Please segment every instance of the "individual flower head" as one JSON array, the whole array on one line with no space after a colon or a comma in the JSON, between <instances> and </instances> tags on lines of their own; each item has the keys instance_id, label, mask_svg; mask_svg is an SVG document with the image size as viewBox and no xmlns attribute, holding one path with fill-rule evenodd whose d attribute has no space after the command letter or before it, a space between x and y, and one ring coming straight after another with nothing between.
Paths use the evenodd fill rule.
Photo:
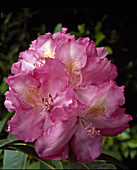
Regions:
<instances>
[{"instance_id":1,"label":"individual flower head","mask_svg":"<svg viewBox=\"0 0 137 170\"><path fill-rule=\"evenodd\" d=\"M74 136L71 147L76 156L77 160L88 161L96 158L101 154L102 146L101 147L102 140L102 136L116 136L126 130L129 126L129 125L125 123L133 119L132 118L129 114L125 114L125 109L119 107L124 104L125 100L123 93L123 86L122 88L117 86L114 81L110 81L102 84L97 87L98 88L93 87L89 87L89 88L94 95L92 93L90 99L88 94L88 99L85 100L85 95L82 101L84 105L85 102L85 107L78 116L77 131ZM79 93L78 96L79 97L79 94L81 98L83 93Z\"/></svg>"},{"instance_id":2,"label":"individual flower head","mask_svg":"<svg viewBox=\"0 0 137 170\"><path fill-rule=\"evenodd\" d=\"M66 28L62 28L62 31L59 32L52 35L51 33L45 33L44 35L40 35L36 40L32 41L32 44L31 44L29 49L25 51L20 53L18 62L14 63L11 68L11 72L14 74L17 74L23 72L28 72L38 67L42 66L45 62L45 58L55 58L55 50L59 43L67 39L75 39L74 35L66 34L67 29Z\"/></svg>"},{"instance_id":3,"label":"individual flower head","mask_svg":"<svg viewBox=\"0 0 137 170\"><path fill-rule=\"evenodd\" d=\"M41 158L50 159L60 159L65 157L60 157L63 153L68 154L68 146L66 142L67 141L71 139L71 148L77 159L83 161L88 161L92 160L96 158L101 154L102 150L102 136L115 136L121 133L128 128L129 125L125 123L133 119L132 117L124 112L126 110L119 107L124 104L125 100L123 93L123 87L119 87L112 81L106 82L97 87L92 86L88 87L88 96L82 94L84 92L77 94L77 98L81 98L81 102L77 108L76 107L71 111L69 107L70 114L66 114L68 113L68 108L64 107L60 109L59 108L55 109L56 113L53 118L53 122L55 121L56 123L44 132L44 133L37 141L35 145L35 149ZM61 122L56 120L60 119ZM59 117L55 116L59 114ZM65 118L68 116L68 119Z\"/></svg>"},{"instance_id":4,"label":"individual flower head","mask_svg":"<svg viewBox=\"0 0 137 170\"><path fill-rule=\"evenodd\" d=\"M106 48L96 48L96 47L95 43L88 38L80 38L76 41L72 40L67 40L60 43L56 49L56 54L55 52L56 57L60 59L67 67L67 72L70 78L70 83L74 85L75 89L79 86L83 86L88 85L104 83L102 82L109 80L114 80L117 76L117 68L106 58L105 58L108 53L105 49Z\"/></svg>"},{"instance_id":5,"label":"individual flower head","mask_svg":"<svg viewBox=\"0 0 137 170\"><path fill-rule=\"evenodd\" d=\"M18 62L13 64L11 70L13 74L17 74L23 72L28 72L38 67L42 66L45 62L45 58L59 58L61 62L65 64L67 68L66 72L69 76L69 83L73 85L75 89L76 88L80 86L90 85L95 84L99 84L105 81L110 80L114 80L117 76L117 70L116 66L111 63L105 56L109 53L103 47L101 48L96 48L96 47L95 43L88 38L80 38L77 40L75 40L75 36L71 35L68 33L66 33L67 29L62 27L62 31L59 32L52 35L51 33L47 33L38 37L36 41L35 39L30 46L29 50L27 50L23 52L21 52L19 56L20 58Z\"/></svg>"},{"instance_id":6,"label":"individual flower head","mask_svg":"<svg viewBox=\"0 0 137 170\"><path fill-rule=\"evenodd\" d=\"M9 111L13 111L15 109L16 112L12 119L8 123L9 127L8 128L8 132L11 133L17 137L17 139L31 142L38 138L42 134L43 128L49 127L51 122L49 117L52 115L52 111L57 107L63 107L63 105L68 105L72 103L71 94L69 98L67 93L73 86L67 86L68 78L65 65L61 63L58 59L52 60L54 59L47 58L44 65L28 73L21 73L14 76L9 76L7 80L8 85L10 86L10 90L6 94L6 98L5 105ZM46 118L48 120L46 126L44 123ZM73 97L72 90L71 92Z\"/></svg>"}]
</instances>

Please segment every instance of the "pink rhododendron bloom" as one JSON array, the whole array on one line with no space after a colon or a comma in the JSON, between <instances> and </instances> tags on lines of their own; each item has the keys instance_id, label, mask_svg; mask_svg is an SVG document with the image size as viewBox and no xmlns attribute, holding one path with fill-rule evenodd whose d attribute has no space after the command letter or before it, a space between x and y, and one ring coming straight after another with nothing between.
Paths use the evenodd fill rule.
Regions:
<instances>
[{"instance_id":1,"label":"pink rhododendron bloom","mask_svg":"<svg viewBox=\"0 0 137 170\"><path fill-rule=\"evenodd\" d=\"M74 36L66 33L67 29L62 27L62 31L54 34L48 33L40 36L32 42L29 49L20 53L18 62L13 64L11 70L14 75L7 78L7 82L9 86L9 91L5 93L6 98L5 105L9 112L15 111L15 115L13 117L8 123L8 132L13 134L20 140L31 142L35 140L35 149L38 155L43 159L54 159L61 160L69 158L69 150L70 146L78 161L89 161L98 157L102 151L102 136L115 136L121 133L127 129L129 125L125 123L133 119L131 116L125 113L125 109L120 107L125 104L124 91L124 86L119 87L114 80L117 76L117 67L105 58L108 53L103 47L97 48L94 42L87 38L80 38L76 41Z\"/></svg>"},{"instance_id":2,"label":"pink rhododendron bloom","mask_svg":"<svg viewBox=\"0 0 137 170\"><path fill-rule=\"evenodd\" d=\"M72 117L70 119L70 114L68 114L68 120L67 123L65 117L67 116L68 109L63 108L59 109L57 108L55 109L56 113L52 116L52 121L57 123L44 132L44 136L42 136L38 139L36 143L35 148L40 157L48 159L61 159L53 155L54 151L59 152L61 145L62 147L62 139L66 137L70 139L72 136L71 148L75 155L77 160L86 161L92 160L98 157L102 150L102 136L115 136L121 133L128 128L129 125L124 123L130 120L133 120L131 116L124 113L125 109L118 107L124 104L125 100L123 93L123 88L119 87L112 81L108 81L98 86L99 87L90 86L88 92L91 93L91 97L89 93L85 100L86 96L82 96L84 92L77 94L78 98L81 98L81 102L77 108L73 109L71 113ZM57 131L57 126L61 126L59 131ZM58 122L58 119L62 120L62 123ZM64 145L67 140L64 139ZM54 141L48 140L50 138ZM71 126L70 126L69 122L71 122ZM73 128L73 134L71 133ZM49 133L50 130L53 133ZM53 135L54 133L59 135ZM44 143L42 146L42 142ZM66 146L64 150L65 152Z\"/></svg>"},{"instance_id":3,"label":"pink rhododendron bloom","mask_svg":"<svg viewBox=\"0 0 137 170\"><path fill-rule=\"evenodd\" d=\"M117 68L106 58L104 57L109 53L103 47L101 48L96 48L96 47L95 43L88 38L80 38L76 41L74 36L69 34L70 33L66 34L67 29L63 28L61 32L53 34L49 33L44 34L46 35L41 35L36 39L38 40L34 40L30 46L29 50L20 53L19 57L20 57L19 61L16 63L14 63L11 69L12 73L15 74L22 72L28 72L38 67L43 65L45 62L45 58L58 58L66 65L67 69L66 71L69 76L69 82L75 86L76 87L80 86L78 85L84 86L90 84L96 84L101 83L107 80L114 80L117 76Z\"/></svg>"},{"instance_id":4,"label":"pink rhododendron bloom","mask_svg":"<svg viewBox=\"0 0 137 170\"><path fill-rule=\"evenodd\" d=\"M66 94L69 93L72 86L67 86L68 77L66 73L66 69L64 65L57 59L54 60L49 58L45 62L47 63L32 72L28 73L21 73L14 76L9 76L6 82L10 85L10 90L6 94L6 98L5 105L9 111L13 111L15 109L16 112L12 119L8 123L9 126L8 131L14 135L20 140L24 140L26 142L31 142L38 138L41 134L43 130L43 125L45 129L51 122L49 118L53 110L57 107L63 107L63 105L69 106L72 102L72 99ZM48 119L46 126L44 123L45 119ZM71 91L71 95L73 96L73 91ZM58 65L58 67L55 66Z\"/></svg>"}]
</instances>

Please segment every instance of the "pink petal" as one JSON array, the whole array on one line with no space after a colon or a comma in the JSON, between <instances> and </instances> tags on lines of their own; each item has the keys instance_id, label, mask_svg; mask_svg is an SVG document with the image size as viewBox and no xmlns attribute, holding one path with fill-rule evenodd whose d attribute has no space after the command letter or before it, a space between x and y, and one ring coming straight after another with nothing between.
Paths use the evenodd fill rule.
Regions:
<instances>
[{"instance_id":1,"label":"pink petal","mask_svg":"<svg viewBox=\"0 0 137 170\"><path fill-rule=\"evenodd\" d=\"M77 131L73 137L73 139L71 145L72 150L75 155L77 159L77 160L82 161L90 161L95 159L101 154L102 150L102 136L98 135L100 136L93 137L83 134L81 130L80 129L78 130Z\"/></svg>"},{"instance_id":2,"label":"pink petal","mask_svg":"<svg viewBox=\"0 0 137 170\"><path fill-rule=\"evenodd\" d=\"M77 40L75 41L82 45L86 48L87 56L87 57L92 58L97 57L98 56L96 46L96 44L87 37L85 38L80 38Z\"/></svg>"},{"instance_id":3,"label":"pink petal","mask_svg":"<svg viewBox=\"0 0 137 170\"><path fill-rule=\"evenodd\" d=\"M67 40L65 41L59 45L57 49L56 50L56 54L55 54L57 58L59 58L67 67L67 71L70 72L76 71L80 69L85 65L87 58L86 53L86 49L81 45L72 40Z\"/></svg>"},{"instance_id":4,"label":"pink petal","mask_svg":"<svg viewBox=\"0 0 137 170\"><path fill-rule=\"evenodd\" d=\"M25 51L20 53L19 55L20 59L19 58L18 62L14 63L11 68L11 71L13 74L22 73L22 72L27 73L32 70L35 70L33 69L37 66L43 65L45 63L42 63L42 61L40 57L36 51L32 50L27 50Z\"/></svg>"},{"instance_id":5,"label":"pink petal","mask_svg":"<svg viewBox=\"0 0 137 170\"><path fill-rule=\"evenodd\" d=\"M83 86L86 85L96 85L104 82L110 80L114 80L117 76L117 69L115 65L111 64L111 63L107 58L101 59L99 57L96 57L92 58L88 58L87 63L83 69L82 70L82 74L84 79L82 84Z\"/></svg>"},{"instance_id":6,"label":"pink petal","mask_svg":"<svg viewBox=\"0 0 137 170\"><path fill-rule=\"evenodd\" d=\"M112 136L110 137L117 136L119 134L120 134L126 130L129 126L128 124L124 124L118 127L112 128L108 128L104 129L106 128L100 130L100 133L104 136Z\"/></svg>"},{"instance_id":7,"label":"pink petal","mask_svg":"<svg viewBox=\"0 0 137 170\"><path fill-rule=\"evenodd\" d=\"M68 102L70 104L67 104L67 100L62 107L58 107L58 104L57 106L53 111L51 117L50 117L53 123L54 122L58 121L62 120L60 121L64 120L68 120L72 118L73 117L77 117L77 116L79 112L79 107L77 101L73 99L73 100L70 101L70 103Z\"/></svg>"},{"instance_id":8,"label":"pink petal","mask_svg":"<svg viewBox=\"0 0 137 170\"><path fill-rule=\"evenodd\" d=\"M8 90L5 94L6 99L4 103L5 107L7 108L9 112L13 112L17 106L18 107L20 105L20 101L19 101L16 93L12 90L10 89L12 88L9 88L9 92Z\"/></svg>"},{"instance_id":9,"label":"pink petal","mask_svg":"<svg viewBox=\"0 0 137 170\"><path fill-rule=\"evenodd\" d=\"M103 117L110 118L114 111L118 108L125 103L125 98L122 91L121 92L121 88L116 85L115 82L111 81L110 82L106 82L100 85L98 89L98 91L96 95L91 101L88 107L83 113L85 116L85 113L87 117L92 120L95 118L96 119L103 119Z\"/></svg>"},{"instance_id":10,"label":"pink petal","mask_svg":"<svg viewBox=\"0 0 137 170\"><path fill-rule=\"evenodd\" d=\"M5 95L6 99L4 103L5 107L7 108L9 112L13 112L15 110L15 106L14 108L12 101L10 100L10 96L11 90L10 90L6 92Z\"/></svg>"},{"instance_id":11,"label":"pink petal","mask_svg":"<svg viewBox=\"0 0 137 170\"><path fill-rule=\"evenodd\" d=\"M37 101L41 98L37 96L40 96L40 91L39 86L40 88L40 82L35 78L30 74L32 73L24 74L26 73L21 73L19 74L18 74L14 76L9 76L6 81L7 83L11 88L15 94L14 97L15 95L22 106L24 108L31 108L39 102L41 102L42 101ZM12 98L11 99L12 101Z\"/></svg>"},{"instance_id":12,"label":"pink petal","mask_svg":"<svg viewBox=\"0 0 137 170\"><path fill-rule=\"evenodd\" d=\"M120 108L119 106L123 105L125 102L125 100L123 92L123 86L122 88L117 86L113 81L109 81L111 82L105 82L105 83L100 85L97 92L95 97L92 99L90 103L91 103L80 115L90 121L94 127L95 126L97 129L101 130L101 134L113 136L123 132L123 131L129 126L124 124L132 119L131 115L125 114L125 109ZM113 130L114 128L114 132ZM110 133L109 131L110 129Z\"/></svg>"},{"instance_id":13,"label":"pink petal","mask_svg":"<svg viewBox=\"0 0 137 170\"><path fill-rule=\"evenodd\" d=\"M40 82L42 87L42 92L43 94L48 93L52 94L53 98L56 95L60 95L61 90L63 92L67 86L68 82L68 75L66 73L66 67L60 60L56 58L52 59L51 58L47 58L46 60L45 58L45 65L34 70L34 75L37 80L38 78Z\"/></svg>"},{"instance_id":14,"label":"pink petal","mask_svg":"<svg viewBox=\"0 0 137 170\"><path fill-rule=\"evenodd\" d=\"M63 30L54 34L52 35L54 36L52 36L56 43L58 44L67 39L70 39L75 40L75 36L70 34L71 33L66 33L66 32L68 29L64 27L64 28L61 29Z\"/></svg>"},{"instance_id":15,"label":"pink petal","mask_svg":"<svg viewBox=\"0 0 137 170\"><path fill-rule=\"evenodd\" d=\"M45 115L44 114L40 115L40 110L32 109L27 110L21 107L19 107L15 110L17 110L15 114L9 122L8 120L8 124L9 126L7 132L8 132L16 136L18 140L24 140L26 142L32 142L40 136L42 132L43 124L45 119Z\"/></svg>"},{"instance_id":16,"label":"pink petal","mask_svg":"<svg viewBox=\"0 0 137 170\"><path fill-rule=\"evenodd\" d=\"M37 39L35 44L35 48L38 53L41 57L42 58L46 58L51 57L49 58L54 58L54 52L56 47L56 43L53 39L51 34L49 33L48 33L44 35L40 35Z\"/></svg>"},{"instance_id":17,"label":"pink petal","mask_svg":"<svg viewBox=\"0 0 137 170\"><path fill-rule=\"evenodd\" d=\"M45 159L55 159L60 160L67 159L68 157L69 152L68 143L75 131L75 127L74 127L76 120L76 118L65 121L60 121L56 122L53 126L49 127L43 134L36 142L35 145L35 149L40 158Z\"/></svg>"},{"instance_id":18,"label":"pink petal","mask_svg":"<svg viewBox=\"0 0 137 170\"><path fill-rule=\"evenodd\" d=\"M125 109L123 108L119 108L110 116L112 117L108 118L102 117L102 119L97 119L93 120L93 122L94 126L95 126L99 129L100 129L101 134L104 136L115 136L121 133L126 130L129 126L128 124L124 124L127 122L133 119L132 118L130 115L126 114L125 113Z\"/></svg>"},{"instance_id":19,"label":"pink petal","mask_svg":"<svg viewBox=\"0 0 137 170\"><path fill-rule=\"evenodd\" d=\"M29 50L35 50L35 48L36 40L34 40L33 39L32 44L30 44Z\"/></svg>"},{"instance_id":20,"label":"pink petal","mask_svg":"<svg viewBox=\"0 0 137 170\"><path fill-rule=\"evenodd\" d=\"M103 47L98 47L100 48L97 48L98 57L101 59L105 58L106 56L107 54L108 56L108 51L105 51L107 50Z\"/></svg>"},{"instance_id":21,"label":"pink petal","mask_svg":"<svg viewBox=\"0 0 137 170\"><path fill-rule=\"evenodd\" d=\"M76 88L75 90L76 94L76 98L80 101L80 103L84 104L88 104L96 95L98 90L98 87L97 86L93 86L87 85L88 86Z\"/></svg>"}]
</instances>

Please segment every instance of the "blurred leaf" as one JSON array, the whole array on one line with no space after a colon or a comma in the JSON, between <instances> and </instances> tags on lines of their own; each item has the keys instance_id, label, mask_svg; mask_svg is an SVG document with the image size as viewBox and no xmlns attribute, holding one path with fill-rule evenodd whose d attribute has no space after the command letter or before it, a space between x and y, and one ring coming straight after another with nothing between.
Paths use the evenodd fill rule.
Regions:
<instances>
[{"instance_id":1,"label":"blurred leaf","mask_svg":"<svg viewBox=\"0 0 137 170\"><path fill-rule=\"evenodd\" d=\"M113 44L117 42L119 38L118 34L117 36L117 31L115 30L111 30L110 33L110 40L108 42L111 44Z\"/></svg>"},{"instance_id":2,"label":"blurred leaf","mask_svg":"<svg viewBox=\"0 0 137 170\"><path fill-rule=\"evenodd\" d=\"M110 163L106 163L99 161L94 161L80 162L81 161L67 165L65 169L117 169L116 166Z\"/></svg>"},{"instance_id":3,"label":"blurred leaf","mask_svg":"<svg viewBox=\"0 0 137 170\"><path fill-rule=\"evenodd\" d=\"M10 12L7 16L4 22L5 24L9 23L10 20L12 15L12 12Z\"/></svg>"},{"instance_id":4,"label":"blurred leaf","mask_svg":"<svg viewBox=\"0 0 137 170\"><path fill-rule=\"evenodd\" d=\"M21 144L16 143L16 144L9 145L4 148L7 149L11 149L16 150L20 152L22 152L29 155L30 156L39 161L49 168L50 169L56 169L51 165L49 164L48 160L43 160L39 158L34 149L34 147L31 147L29 144L25 143L19 143Z\"/></svg>"},{"instance_id":5,"label":"blurred leaf","mask_svg":"<svg viewBox=\"0 0 137 170\"><path fill-rule=\"evenodd\" d=\"M129 69L133 68L134 63L132 62L134 61L130 61L127 66L127 69Z\"/></svg>"},{"instance_id":6,"label":"blurred leaf","mask_svg":"<svg viewBox=\"0 0 137 170\"><path fill-rule=\"evenodd\" d=\"M38 34L37 32L37 36L42 35L46 32L46 28L45 24L42 24L40 28Z\"/></svg>"},{"instance_id":7,"label":"blurred leaf","mask_svg":"<svg viewBox=\"0 0 137 170\"><path fill-rule=\"evenodd\" d=\"M1 19L2 19L4 15L2 11L1 14Z\"/></svg>"},{"instance_id":8,"label":"blurred leaf","mask_svg":"<svg viewBox=\"0 0 137 170\"><path fill-rule=\"evenodd\" d=\"M3 147L16 141L18 140L16 139L1 139L0 142L0 147Z\"/></svg>"},{"instance_id":9,"label":"blurred leaf","mask_svg":"<svg viewBox=\"0 0 137 170\"><path fill-rule=\"evenodd\" d=\"M123 154L125 158L128 158L129 154L129 149L127 148L128 149L124 151Z\"/></svg>"},{"instance_id":10,"label":"blurred leaf","mask_svg":"<svg viewBox=\"0 0 137 170\"><path fill-rule=\"evenodd\" d=\"M130 139L130 136L127 131L124 131L124 132L118 135L117 138L122 141L125 140Z\"/></svg>"},{"instance_id":11,"label":"blurred leaf","mask_svg":"<svg viewBox=\"0 0 137 170\"><path fill-rule=\"evenodd\" d=\"M19 26L17 25L21 24L22 20L17 20L19 21L14 21L9 23L8 26L10 28L14 27L15 26Z\"/></svg>"},{"instance_id":12,"label":"blurred leaf","mask_svg":"<svg viewBox=\"0 0 137 170\"><path fill-rule=\"evenodd\" d=\"M40 169L49 169L49 167L41 162L40 163ZM45 160L47 164L52 165L50 166L54 167L54 163L53 165L52 160Z\"/></svg>"},{"instance_id":13,"label":"blurred leaf","mask_svg":"<svg viewBox=\"0 0 137 170\"><path fill-rule=\"evenodd\" d=\"M19 51L20 44L13 44L10 48L10 55L13 55Z\"/></svg>"},{"instance_id":14,"label":"blurred leaf","mask_svg":"<svg viewBox=\"0 0 137 170\"><path fill-rule=\"evenodd\" d=\"M78 28L79 34L84 34L85 30L85 24L81 24L77 26L79 27Z\"/></svg>"},{"instance_id":15,"label":"blurred leaf","mask_svg":"<svg viewBox=\"0 0 137 170\"><path fill-rule=\"evenodd\" d=\"M133 148L137 148L137 140L133 140L135 139L131 140L130 140L125 143L129 146L129 147L135 149Z\"/></svg>"},{"instance_id":16,"label":"blurred leaf","mask_svg":"<svg viewBox=\"0 0 137 170\"><path fill-rule=\"evenodd\" d=\"M113 148L109 149L111 148L106 149L103 145L103 148L102 153L105 154L112 156L114 158L119 159L117 160L122 161L122 159L121 152L114 147L117 145L113 145Z\"/></svg>"},{"instance_id":17,"label":"blurred leaf","mask_svg":"<svg viewBox=\"0 0 137 170\"><path fill-rule=\"evenodd\" d=\"M54 29L53 33L60 32L62 29L62 24L60 23L56 25Z\"/></svg>"},{"instance_id":18,"label":"blurred leaf","mask_svg":"<svg viewBox=\"0 0 137 170\"><path fill-rule=\"evenodd\" d=\"M36 170L40 169L40 162L38 161L32 162L31 163L29 159L26 164L25 170L26 169L33 169L31 170L38 169Z\"/></svg>"},{"instance_id":19,"label":"blurred leaf","mask_svg":"<svg viewBox=\"0 0 137 170\"><path fill-rule=\"evenodd\" d=\"M134 159L135 158L137 154L137 150L132 150L131 149L130 154L131 159Z\"/></svg>"},{"instance_id":20,"label":"blurred leaf","mask_svg":"<svg viewBox=\"0 0 137 170\"><path fill-rule=\"evenodd\" d=\"M5 126L7 122L12 115L13 114L8 114L10 113L6 114L5 114L3 119L1 120L0 121L0 133L1 133Z\"/></svg>"},{"instance_id":21,"label":"blurred leaf","mask_svg":"<svg viewBox=\"0 0 137 170\"><path fill-rule=\"evenodd\" d=\"M54 164L57 169L64 169L62 162L59 160L51 160L53 164Z\"/></svg>"},{"instance_id":22,"label":"blurred leaf","mask_svg":"<svg viewBox=\"0 0 137 170\"><path fill-rule=\"evenodd\" d=\"M109 54L113 54L113 52L112 48L108 46L103 46L106 48L106 52L107 50Z\"/></svg>"},{"instance_id":23,"label":"blurred leaf","mask_svg":"<svg viewBox=\"0 0 137 170\"><path fill-rule=\"evenodd\" d=\"M102 22L99 21L95 27L95 33L96 35L99 31L100 32L102 26Z\"/></svg>"},{"instance_id":24,"label":"blurred leaf","mask_svg":"<svg viewBox=\"0 0 137 170\"><path fill-rule=\"evenodd\" d=\"M101 32L98 32L95 36L96 41L95 39L96 46L98 46L106 37L106 35Z\"/></svg>"},{"instance_id":25,"label":"blurred leaf","mask_svg":"<svg viewBox=\"0 0 137 170\"><path fill-rule=\"evenodd\" d=\"M102 153L101 154L97 159L98 160L105 160L109 163L111 163L118 166L123 169L128 169L127 166L122 163L122 162L115 158L109 155Z\"/></svg>"},{"instance_id":26,"label":"blurred leaf","mask_svg":"<svg viewBox=\"0 0 137 170\"><path fill-rule=\"evenodd\" d=\"M3 166L3 169L25 169L26 163L26 162L28 155L24 154L25 153L18 152L14 150L4 150Z\"/></svg>"},{"instance_id":27,"label":"blurred leaf","mask_svg":"<svg viewBox=\"0 0 137 170\"><path fill-rule=\"evenodd\" d=\"M2 93L2 95L8 90L8 86L6 82L7 77L4 77L2 81L2 83L0 87L0 96Z\"/></svg>"}]
</instances>

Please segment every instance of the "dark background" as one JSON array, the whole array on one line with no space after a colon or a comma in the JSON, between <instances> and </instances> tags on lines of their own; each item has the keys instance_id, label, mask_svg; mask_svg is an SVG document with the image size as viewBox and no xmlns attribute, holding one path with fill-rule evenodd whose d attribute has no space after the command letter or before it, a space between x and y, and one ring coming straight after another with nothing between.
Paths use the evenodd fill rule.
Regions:
<instances>
[{"instance_id":1,"label":"dark background","mask_svg":"<svg viewBox=\"0 0 137 170\"><path fill-rule=\"evenodd\" d=\"M29 45L32 40L36 39L38 35L43 34L46 32L50 32L53 33L54 29L57 24L61 23L63 27L67 27L69 32L73 32L77 37L82 36L89 36L92 40L97 41L97 28L105 37L103 40L99 42L98 46L109 46L112 50L112 54L107 56L118 68L118 77L116 81L119 86L125 85L125 92L126 102L124 106L128 109L126 109L126 113L132 115L133 119L130 123L130 128L129 132L127 132L130 136L130 140L137 139L137 95L137 28L137 10L134 8L68 8L1 8L1 34L0 49L1 47L0 56L0 84L1 82L0 93L1 97L0 102L1 111L0 116L0 120L3 121L8 113L7 112L3 105L4 100L4 93L8 88L5 82L6 77L10 74L10 68L12 64L17 61L19 52L28 49ZM117 147L121 155L123 163L129 166L128 167L132 168L136 166L135 161L137 154L135 151L137 147L132 145L132 147L126 146L129 147L128 151ZM127 139L121 140L114 139L115 142L111 146L105 149L113 150L113 145L118 146L120 141L120 146L123 147L122 141L123 142L127 143ZM8 137L5 131L6 127L6 121L0 136L2 138ZM80 32L78 25L81 25L84 24L84 29ZM127 152L129 153L127 155L122 153ZM134 151L135 156L132 155Z\"/></svg>"}]
</instances>

